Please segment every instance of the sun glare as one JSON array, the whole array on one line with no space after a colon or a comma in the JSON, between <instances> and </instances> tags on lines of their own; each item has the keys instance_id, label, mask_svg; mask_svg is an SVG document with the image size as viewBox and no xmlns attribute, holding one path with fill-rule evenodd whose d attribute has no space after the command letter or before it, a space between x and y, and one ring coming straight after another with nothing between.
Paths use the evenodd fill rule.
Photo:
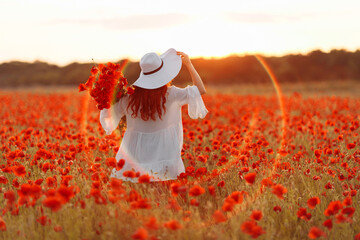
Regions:
<instances>
[{"instance_id":1,"label":"sun glare","mask_svg":"<svg viewBox=\"0 0 360 240\"><path fill-rule=\"evenodd\" d=\"M352 9L329 2L320 1L316 2L306 0L298 3L287 4L281 0L269 1L238 2L223 0L222 4L208 3L186 0L175 6L163 0L150 3L145 1L131 1L125 4L110 0L100 4L95 0L73 2L68 0L59 2L39 0L29 1L15 0L0 4L0 22L4 23L0 31L0 45L4 46L0 56L0 61L22 60L27 61L41 60L61 64L67 64L73 61L88 62L93 58L103 61L129 58L137 61L148 51L163 52L171 47L188 53L194 57L221 57L233 54L245 54L282 55L292 53L305 53L316 49L329 50L336 48L344 48L352 51L359 48L360 31L355 31L352 23L359 21L359 16L355 10L359 3L352 1Z\"/></svg>"}]
</instances>

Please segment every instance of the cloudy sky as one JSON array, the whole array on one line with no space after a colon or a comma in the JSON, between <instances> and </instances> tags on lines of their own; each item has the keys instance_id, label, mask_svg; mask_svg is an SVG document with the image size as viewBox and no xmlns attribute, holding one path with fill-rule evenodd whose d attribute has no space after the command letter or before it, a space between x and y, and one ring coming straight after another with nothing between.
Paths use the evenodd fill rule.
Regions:
<instances>
[{"instance_id":1,"label":"cloudy sky","mask_svg":"<svg viewBox=\"0 0 360 240\"><path fill-rule=\"evenodd\" d=\"M305 53L315 49L329 51L334 48L344 48L352 51L360 49L360 0L303 0L299 1L277 0L223 0L219 1L187 0L176 1L164 0L16 0L0 0L0 63L13 60L30 61L40 60L61 65L65 65L75 61L80 62L91 62L93 58L96 62L113 61L125 58L138 60L147 52L162 53L171 47L186 52L192 57L218 57L234 54L261 53L265 55L283 55L289 53Z\"/></svg>"}]
</instances>

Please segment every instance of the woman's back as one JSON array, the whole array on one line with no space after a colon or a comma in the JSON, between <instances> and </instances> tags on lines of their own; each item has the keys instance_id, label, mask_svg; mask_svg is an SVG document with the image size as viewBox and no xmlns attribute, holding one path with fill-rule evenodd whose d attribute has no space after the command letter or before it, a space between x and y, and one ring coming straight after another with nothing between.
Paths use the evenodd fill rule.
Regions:
<instances>
[{"instance_id":1,"label":"woman's back","mask_svg":"<svg viewBox=\"0 0 360 240\"><path fill-rule=\"evenodd\" d=\"M181 106L188 103L188 112L190 117L195 118L203 118L207 114L207 110L204 104L198 89L196 86L189 86L182 88L172 86L168 88L166 96L166 112L162 114L161 119L157 116L155 120L151 120L144 121L140 116L132 117L132 109L126 109L129 101L128 97L121 99L118 103L114 105L114 109L108 110L102 110L100 120L105 130L109 127L107 132L111 132L114 126L107 126L106 121L107 115L114 120L114 116L118 119L125 115L127 119L127 128L115 159L125 159L126 163L121 171L113 171L112 176L122 178L122 172L135 169L143 174L147 173L160 179L172 179L180 173L184 171L184 166L181 159L181 151L183 140L183 130L181 114ZM112 114L107 113L112 111Z\"/></svg>"},{"instance_id":2,"label":"woman's back","mask_svg":"<svg viewBox=\"0 0 360 240\"><path fill-rule=\"evenodd\" d=\"M127 125L127 130L136 131L144 133L150 133L166 129L172 125L180 123L181 117L181 109L180 100L176 97L180 94L176 94L180 89L174 86L170 86L167 90L165 107L166 111L162 113L161 118L155 113L155 121L151 119L144 121L139 115L135 118L132 117L132 111L130 108L126 111ZM128 99L124 101L122 108L127 108Z\"/></svg>"}]
</instances>

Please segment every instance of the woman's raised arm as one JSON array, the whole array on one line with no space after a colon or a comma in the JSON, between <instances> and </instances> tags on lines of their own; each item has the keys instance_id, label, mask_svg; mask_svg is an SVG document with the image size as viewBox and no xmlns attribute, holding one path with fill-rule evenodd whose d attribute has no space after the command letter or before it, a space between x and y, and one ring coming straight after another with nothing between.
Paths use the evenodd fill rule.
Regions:
<instances>
[{"instance_id":1,"label":"woman's raised arm","mask_svg":"<svg viewBox=\"0 0 360 240\"><path fill-rule=\"evenodd\" d=\"M182 60L182 62L187 68L191 76L193 84L197 87L201 95L205 94L206 92L206 91L205 87L201 78L192 64L188 55L182 52L179 52L178 50L177 54L181 56Z\"/></svg>"}]
</instances>

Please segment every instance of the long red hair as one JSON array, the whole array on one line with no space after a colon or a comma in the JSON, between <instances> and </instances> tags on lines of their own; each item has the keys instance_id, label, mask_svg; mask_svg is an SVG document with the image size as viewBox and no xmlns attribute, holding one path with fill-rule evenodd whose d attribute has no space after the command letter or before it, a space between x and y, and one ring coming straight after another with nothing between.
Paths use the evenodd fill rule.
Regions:
<instances>
[{"instance_id":1,"label":"long red hair","mask_svg":"<svg viewBox=\"0 0 360 240\"><path fill-rule=\"evenodd\" d=\"M156 112L161 120L161 115L167 111L165 106L166 100L166 94L169 84L156 89L146 89L136 86L134 93L130 96L128 105L127 110L130 108L132 112L131 116L135 118L140 114L141 119L145 121L150 119L155 120Z\"/></svg>"}]
</instances>

